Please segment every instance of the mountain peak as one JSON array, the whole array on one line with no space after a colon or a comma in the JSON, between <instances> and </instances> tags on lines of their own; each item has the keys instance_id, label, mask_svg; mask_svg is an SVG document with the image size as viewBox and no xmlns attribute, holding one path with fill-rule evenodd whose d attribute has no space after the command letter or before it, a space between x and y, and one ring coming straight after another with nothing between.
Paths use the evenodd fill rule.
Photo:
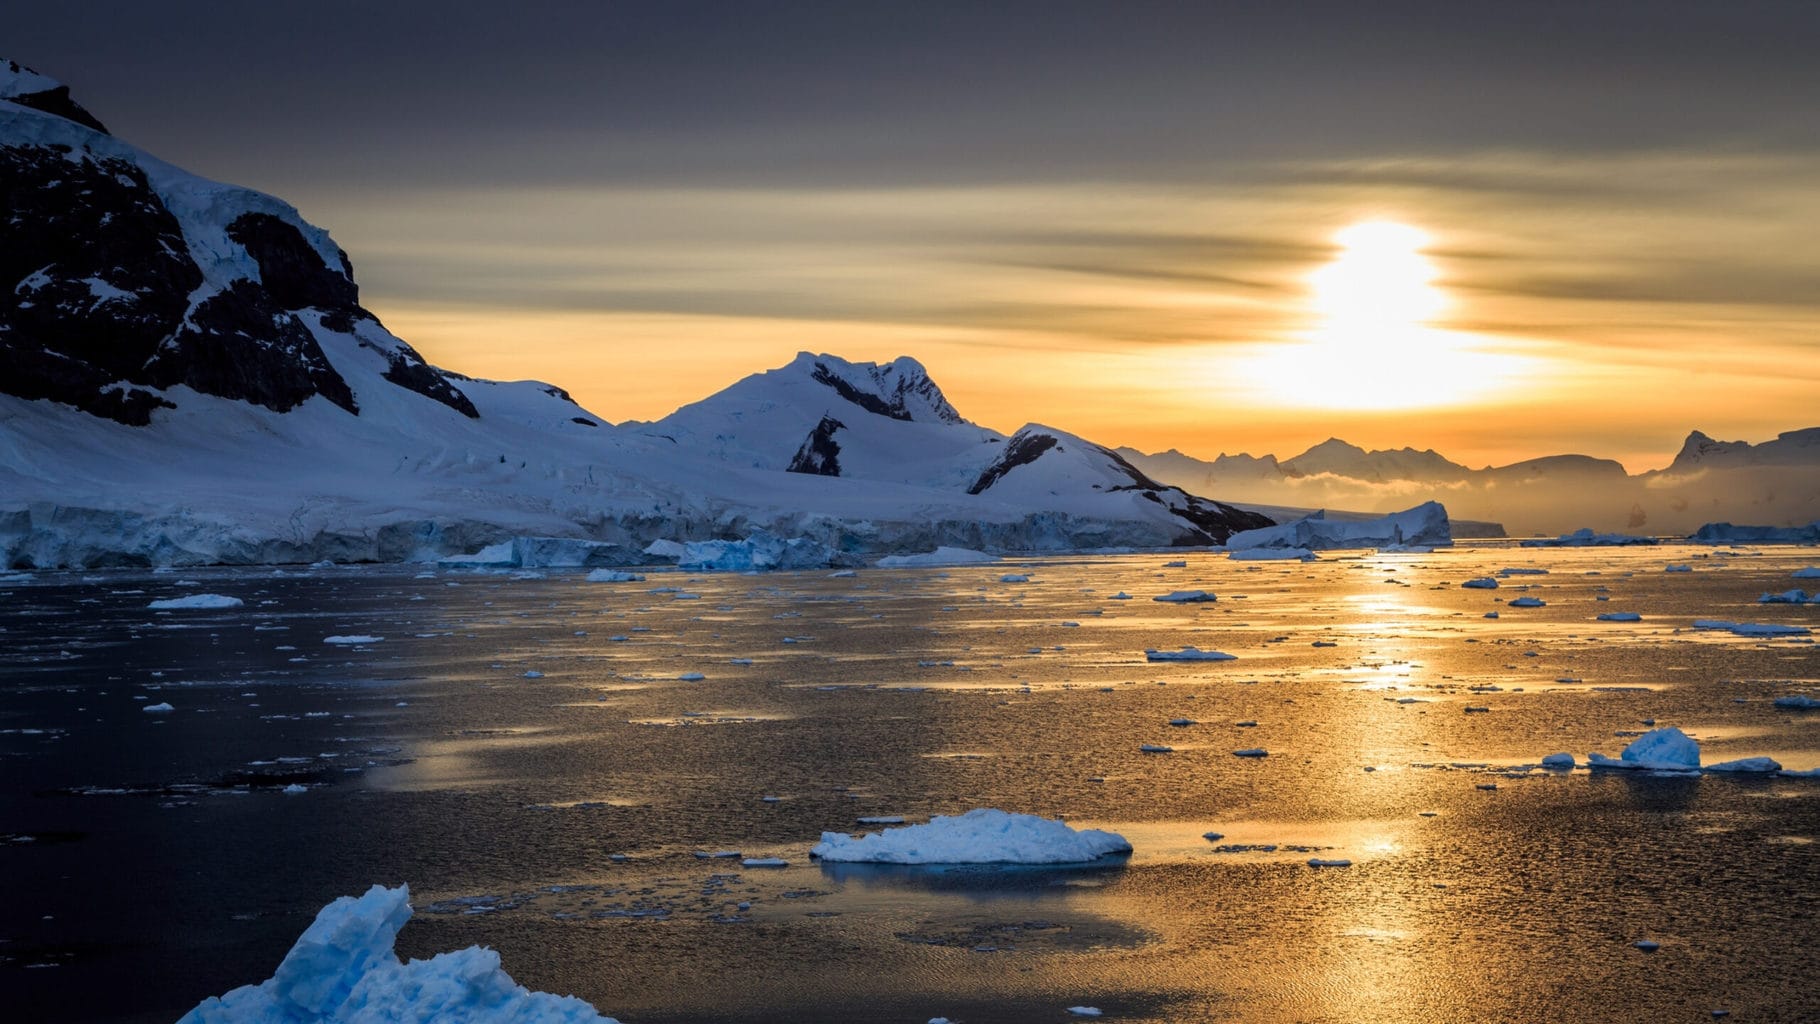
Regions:
<instances>
[{"instance_id":1,"label":"mountain peak","mask_svg":"<svg viewBox=\"0 0 1820 1024\"><path fill-rule=\"evenodd\" d=\"M837 356L800 351L785 371L806 372L812 380L831 389L843 399L870 412L903 421L960 424L966 421L946 399L920 362L908 356L901 356L885 364L849 361Z\"/></svg>"},{"instance_id":2,"label":"mountain peak","mask_svg":"<svg viewBox=\"0 0 1820 1024\"><path fill-rule=\"evenodd\" d=\"M0 99L61 117L107 135L107 128L95 117L72 99L67 86L28 67L7 59L0 59Z\"/></svg>"}]
</instances>

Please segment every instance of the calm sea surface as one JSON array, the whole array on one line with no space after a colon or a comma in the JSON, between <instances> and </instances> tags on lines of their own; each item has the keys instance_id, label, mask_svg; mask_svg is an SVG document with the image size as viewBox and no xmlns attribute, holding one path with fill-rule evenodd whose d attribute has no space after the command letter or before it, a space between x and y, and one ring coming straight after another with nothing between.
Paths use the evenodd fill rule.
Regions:
<instances>
[{"instance_id":1,"label":"calm sea surface","mask_svg":"<svg viewBox=\"0 0 1820 1024\"><path fill-rule=\"evenodd\" d=\"M1079 1004L1121 1021L1524 1022L1820 1019L1820 779L1545 772L1532 767L1549 752L1616 754L1651 722L1695 735L1707 763L1765 754L1794 770L1820 767L1820 713L1774 707L1776 696L1820 692L1820 654L1808 638L1766 641L1689 628L1696 617L1820 626L1820 607L1757 604L1820 558L1814 549L1489 549L1245 564L1202 553L1026 560L963 568L749 576L652 572L642 584L376 568L43 574L0 585L0 998L8 1021L171 1021L204 997L265 978L323 903L377 884L410 883L418 914L400 936L406 956L488 944L523 985L580 996L627 1022L1061 1021ZM822 831L863 831L859 817L956 814L979 806L1034 813L1124 833L1136 850L1124 865L1090 870L899 872L825 868L807 856ZM153 612L150 601L200 592L243 598L235 609ZM1217 663L1147 663L1144 650L1191 645L1237 655ZM1508 567L1547 569L1478 591L1457 584ZM697 851L787 858L784 869L750 869ZM1178 588L1215 592L1213 604L1153 602ZM1350 868L1309 868L1310 857L1351 860Z\"/></svg>"}]
</instances>

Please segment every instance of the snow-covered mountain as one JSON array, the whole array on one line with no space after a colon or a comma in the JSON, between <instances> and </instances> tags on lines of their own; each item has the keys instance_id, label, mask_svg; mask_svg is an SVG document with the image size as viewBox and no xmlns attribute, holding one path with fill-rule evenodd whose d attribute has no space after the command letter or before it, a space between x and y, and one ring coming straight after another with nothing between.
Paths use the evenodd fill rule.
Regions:
<instances>
[{"instance_id":1,"label":"snow-covered mountain","mask_svg":"<svg viewBox=\"0 0 1820 1024\"><path fill-rule=\"evenodd\" d=\"M1226 454L1204 461L1173 450L1151 455L1124 447L1117 451L1133 464L1161 481L1251 505L1391 512L1421 500L1443 500L1455 519L1499 521L1515 534L1558 534L1589 526L1597 530L1689 534L1705 523L1722 520L1784 526L1802 525L1820 517L1820 427L1787 432L1762 444L1716 441L1695 430L1668 468L1631 475L1617 461L1573 454L1548 456L1502 466L1471 469L1427 449L1366 450L1333 438L1294 458Z\"/></svg>"},{"instance_id":2,"label":"snow-covered mountain","mask_svg":"<svg viewBox=\"0 0 1820 1024\"><path fill-rule=\"evenodd\" d=\"M1010 439L966 422L913 359L877 365L809 354L651 424L610 425L549 384L480 381L431 366L360 304L350 261L326 234L277 198L193 176L114 137L57 82L12 62L0 62L0 188L9 212L0 232L0 436L0 564L23 566L411 558L465 552L518 535L585 539L590 562L638 561L650 541L737 538L756 530L812 538L843 554L928 549L941 544L1013 550L1213 543L1269 520L1156 483L1104 448L1058 431L1029 426Z\"/></svg>"}]
</instances>

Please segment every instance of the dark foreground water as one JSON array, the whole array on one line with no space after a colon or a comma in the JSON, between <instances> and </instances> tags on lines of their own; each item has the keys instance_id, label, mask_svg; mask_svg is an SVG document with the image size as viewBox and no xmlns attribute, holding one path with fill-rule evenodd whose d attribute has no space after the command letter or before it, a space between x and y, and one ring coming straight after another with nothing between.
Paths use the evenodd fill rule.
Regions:
<instances>
[{"instance_id":1,"label":"dark foreground water","mask_svg":"<svg viewBox=\"0 0 1820 1024\"><path fill-rule=\"evenodd\" d=\"M1198 554L1044 560L965 568L751 576L654 573L643 584L373 568L37 576L0 587L0 1015L15 1021L171 1021L203 997L264 979L322 904L375 883L410 883L418 915L400 937L405 955L490 944L522 984L583 997L626 1022L1061 1021L1079 1004L1121 1021L1521 1022L1526 1021L1820 1020L1820 779L1543 772L1529 767L1552 751L1617 753L1652 721L1696 735L1708 763L1765 754L1796 770L1820 767L1820 713L1775 708L1778 695L1820 692L1820 654L1807 639L1764 641L1688 629L1695 617L1820 626L1820 606L1757 605L1820 552L1769 548L1734 556L1687 548L1553 552L1492 549L1251 565ZM860 830L859 816L956 813L986 805L1122 831L1136 848L1124 867L1087 871L902 873L823 869L806 855L823 830ZM151 612L149 601L205 591L245 599L235 610ZM1239 655L1223 663L1146 663L1143 650L1193 645ZM1549 569L1486 592L1456 585L1507 566ZM789 859L786 869L749 869L694 854L724 850ZM1214 604L1157 604L1151 597L1186 587L1217 592ZM1639 611L1640 623L1595 622L1604 611ZM1311 869L1309 857L1351 859L1350 868Z\"/></svg>"}]
</instances>

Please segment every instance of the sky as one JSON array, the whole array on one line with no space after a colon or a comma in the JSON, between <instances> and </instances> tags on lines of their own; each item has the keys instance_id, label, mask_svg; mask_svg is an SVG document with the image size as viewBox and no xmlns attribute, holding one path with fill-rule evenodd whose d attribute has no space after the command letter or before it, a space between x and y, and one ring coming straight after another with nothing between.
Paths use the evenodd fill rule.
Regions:
<instances>
[{"instance_id":1,"label":"sky","mask_svg":"<svg viewBox=\"0 0 1820 1024\"><path fill-rule=\"evenodd\" d=\"M1332 435L1369 447L1429 447L1475 467L1567 451L1620 459L1634 472L1667 464L1689 430L1754 442L1820 421L1820 5L1809 2L1367 3L351 3L68 2L9 12L4 54L59 79L115 133L188 170L281 195L350 252L365 305L433 362L477 376L552 380L607 420L652 419L807 349L867 361L914 355L968 418L1004 431L1037 421L1117 446L1291 456Z\"/></svg>"}]
</instances>

